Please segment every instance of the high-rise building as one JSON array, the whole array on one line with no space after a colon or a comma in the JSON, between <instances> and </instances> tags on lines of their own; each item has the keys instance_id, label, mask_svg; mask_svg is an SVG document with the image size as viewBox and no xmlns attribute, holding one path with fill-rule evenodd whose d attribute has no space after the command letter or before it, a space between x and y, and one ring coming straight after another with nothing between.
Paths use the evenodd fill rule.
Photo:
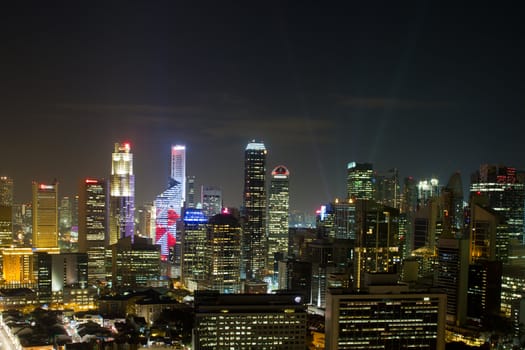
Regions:
<instances>
[{"instance_id":1,"label":"high-rise building","mask_svg":"<svg viewBox=\"0 0 525 350\"><path fill-rule=\"evenodd\" d=\"M242 276L249 280L260 280L265 276L266 264L266 209L267 204L266 191L266 159L267 151L263 142L256 142L255 140L247 144L245 151L244 186L243 205L243 235L241 244L242 250L242 262L241 266Z\"/></svg>"},{"instance_id":2,"label":"high-rise building","mask_svg":"<svg viewBox=\"0 0 525 350\"><path fill-rule=\"evenodd\" d=\"M439 196L439 180L436 178L430 178L432 179L427 179L419 181L417 185L417 206L419 207L426 204L429 199Z\"/></svg>"},{"instance_id":3,"label":"high-rise building","mask_svg":"<svg viewBox=\"0 0 525 350\"><path fill-rule=\"evenodd\" d=\"M239 293L241 289L240 278L240 250L241 228L239 222L232 214L226 213L222 213L216 215L209 219L207 233L206 256L208 268L208 284L207 289L217 290L221 293L229 294L232 293Z\"/></svg>"},{"instance_id":4,"label":"high-rise building","mask_svg":"<svg viewBox=\"0 0 525 350\"><path fill-rule=\"evenodd\" d=\"M0 179L0 248L5 247L11 247L13 244L13 181L10 177L2 176Z\"/></svg>"},{"instance_id":5,"label":"high-rise building","mask_svg":"<svg viewBox=\"0 0 525 350\"><path fill-rule=\"evenodd\" d=\"M222 191L219 187L213 186L201 186L201 201L203 212L208 218L221 213L222 209Z\"/></svg>"},{"instance_id":6,"label":"high-rise building","mask_svg":"<svg viewBox=\"0 0 525 350\"><path fill-rule=\"evenodd\" d=\"M188 208L184 210L183 218L182 233L181 232L182 244L181 269L182 279L187 288L191 290L197 289L200 282L206 280L208 271L208 266L206 257L207 239L207 225L208 219L200 209L194 209Z\"/></svg>"},{"instance_id":7,"label":"high-rise building","mask_svg":"<svg viewBox=\"0 0 525 350\"><path fill-rule=\"evenodd\" d=\"M375 196L375 186L374 184L375 180L372 163L362 163L350 162L347 166L347 198L358 199L373 199Z\"/></svg>"},{"instance_id":8,"label":"high-rise building","mask_svg":"<svg viewBox=\"0 0 525 350\"><path fill-rule=\"evenodd\" d=\"M136 237L133 242L129 236L121 239L111 247L112 255L112 282L114 288L125 287L131 287L150 286L156 283L160 278L161 269L159 264L160 258L160 246L151 244L151 239Z\"/></svg>"},{"instance_id":9,"label":"high-rise building","mask_svg":"<svg viewBox=\"0 0 525 350\"><path fill-rule=\"evenodd\" d=\"M32 184L33 199L32 212L33 226L32 224L33 231L32 244L33 248L40 249L58 249L58 182L55 181L53 184L45 184L34 181Z\"/></svg>"},{"instance_id":10,"label":"high-rise building","mask_svg":"<svg viewBox=\"0 0 525 350\"><path fill-rule=\"evenodd\" d=\"M357 200L356 205L356 233L354 267L354 284L357 290L363 287L362 280L363 273L368 272L380 273L397 271L400 264L400 257L398 237L398 227L399 209L388 207L370 200Z\"/></svg>"},{"instance_id":11,"label":"high-rise building","mask_svg":"<svg viewBox=\"0 0 525 350\"><path fill-rule=\"evenodd\" d=\"M395 208L400 208L401 200L400 193L399 174L398 169L392 168L388 170L383 172L378 172L375 176L376 180L375 185L376 188L375 195L376 200L381 204Z\"/></svg>"},{"instance_id":12,"label":"high-rise building","mask_svg":"<svg viewBox=\"0 0 525 350\"><path fill-rule=\"evenodd\" d=\"M479 171L472 175L471 180L470 192L471 196L477 196L484 195L487 199L487 206L501 214L507 223L510 247L509 250L509 262L514 263L518 263L525 260L524 208L525 196L525 185L522 179L518 175L515 168L499 165L484 164L480 166Z\"/></svg>"},{"instance_id":13,"label":"high-rise building","mask_svg":"<svg viewBox=\"0 0 525 350\"><path fill-rule=\"evenodd\" d=\"M269 192L268 207L268 271L275 277L273 282L277 282L276 277L278 270L278 262L286 257L288 253L289 227L289 172L287 168L281 165L274 168L271 173L270 194Z\"/></svg>"},{"instance_id":14,"label":"high-rise building","mask_svg":"<svg viewBox=\"0 0 525 350\"><path fill-rule=\"evenodd\" d=\"M135 207L134 203L135 189L135 179L133 171L133 155L131 152L131 147L129 143L115 143L112 158L112 166L110 182L110 206L109 245L115 244L121 238L130 236L133 241L134 231L134 215Z\"/></svg>"},{"instance_id":15,"label":"high-rise building","mask_svg":"<svg viewBox=\"0 0 525 350\"><path fill-rule=\"evenodd\" d=\"M195 208L197 203L195 201L196 197L195 192L195 176L187 176L187 181L186 185L187 187L186 192L186 196L185 207L188 208Z\"/></svg>"},{"instance_id":16,"label":"high-rise building","mask_svg":"<svg viewBox=\"0 0 525 350\"><path fill-rule=\"evenodd\" d=\"M186 189L187 191L186 182L186 149L185 145L174 145L171 149L171 178L179 183L180 183L182 191L181 192L178 206L183 208L186 197Z\"/></svg>"},{"instance_id":17,"label":"high-rise building","mask_svg":"<svg viewBox=\"0 0 525 350\"><path fill-rule=\"evenodd\" d=\"M194 350L214 349L305 349L306 343L307 314L305 304L302 297L297 294L247 294L231 295L219 294L206 291L195 294L195 323L193 343Z\"/></svg>"},{"instance_id":18,"label":"high-rise building","mask_svg":"<svg viewBox=\"0 0 525 350\"><path fill-rule=\"evenodd\" d=\"M180 201L182 190L182 184L171 178L171 182L169 186L164 192L157 196L154 202L155 212L155 243L161 247L161 257L163 260L167 260L171 249L175 246L177 239L177 223L181 216L181 210Z\"/></svg>"},{"instance_id":19,"label":"high-rise building","mask_svg":"<svg viewBox=\"0 0 525 350\"><path fill-rule=\"evenodd\" d=\"M107 182L103 179L88 178L81 181L79 191L79 243L79 252L88 254L88 282L105 281L106 276L105 263L105 248L108 238L108 199Z\"/></svg>"}]
</instances>

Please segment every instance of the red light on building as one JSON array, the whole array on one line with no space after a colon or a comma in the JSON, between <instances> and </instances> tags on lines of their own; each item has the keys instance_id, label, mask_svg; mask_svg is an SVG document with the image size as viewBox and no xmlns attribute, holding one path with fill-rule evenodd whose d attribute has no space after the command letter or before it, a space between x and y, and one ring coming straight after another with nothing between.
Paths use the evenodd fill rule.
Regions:
<instances>
[{"instance_id":1,"label":"red light on building","mask_svg":"<svg viewBox=\"0 0 525 350\"><path fill-rule=\"evenodd\" d=\"M98 183L98 180L92 179L86 179L85 182L87 184L93 184Z\"/></svg>"}]
</instances>

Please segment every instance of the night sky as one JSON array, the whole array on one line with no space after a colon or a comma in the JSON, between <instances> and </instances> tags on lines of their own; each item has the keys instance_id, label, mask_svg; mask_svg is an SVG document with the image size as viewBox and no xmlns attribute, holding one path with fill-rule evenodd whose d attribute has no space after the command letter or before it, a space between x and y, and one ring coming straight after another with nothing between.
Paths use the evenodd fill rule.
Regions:
<instances>
[{"instance_id":1,"label":"night sky","mask_svg":"<svg viewBox=\"0 0 525 350\"><path fill-rule=\"evenodd\" d=\"M372 162L376 171L397 167L402 177L428 178L436 175L444 185L453 172L460 171L466 188L471 174L483 163L500 163L524 169L525 51L523 9L508 7L476 7L444 6L438 1L397 2L353 1L330 2L214 1L114 1L24 2L3 7L1 12L0 175L10 175L15 180L15 201L30 201L31 181L60 181L59 196L74 196L81 177L109 177L114 142L131 141L136 179L137 205L153 199L168 183L171 144L181 143L187 146L187 175L195 175L198 184L222 186L226 206L239 206L242 200L244 148L251 139L263 140L268 150L268 171L281 163L291 170L291 208L313 212L319 205L345 195L346 164L351 161Z\"/></svg>"}]
</instances>

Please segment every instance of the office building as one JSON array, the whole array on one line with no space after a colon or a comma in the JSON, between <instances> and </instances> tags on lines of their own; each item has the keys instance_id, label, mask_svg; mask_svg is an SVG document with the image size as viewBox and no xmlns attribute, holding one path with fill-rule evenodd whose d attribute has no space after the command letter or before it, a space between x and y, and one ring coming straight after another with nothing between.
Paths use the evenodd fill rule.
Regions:
<instances>
[{"instance_id":1,"label":"office building","mask_svg":"<svg viewBox=\"0 0 525 350\"><path fill-rule=\"evenodd\" d=\"M206 292L200 292L195 294L195 323L193 339L193 349L200 350L211 349L305 349L306 345L307 313L306 307L301 295L295 294L245 294L229 295Z\"/></svg>"},{"instance_id":2,"label":"office building","mask_svg":"<svg viewBox=\"0 0 525 350\"><path fill-rule=\"evenodd\" d=\"M91 283L100 283L105 282L106 275L105 260L105 248L109 240L108 233L108 209L109 205L108 188L107 181L100 179L88 178L80 181L79 192L79 211L78 215L79 245L79 252L88 254L88 281Z\"/></svg>"},{"instance_id":3,"label":"office building","mask_svg":"<svg viewBox=\"0 0 525 350\"><path fill-rule=\"evenodd\" d=\"M480 168L471 178L470 194L473 196L485 195L487 199L487 206L493 209L502 215L507 224L509 240L509 253L508 262L521 264L525 259L524 211L525 191L525 186L523 181L518 175L515 168L499 165L482 164Z\"/></svg>"},{"instance_id":4,"label":"office building","mask_svg":"<svg viewBox=\"0 0 525 350\"><path fill-rule=\"evenodd\" d=\"M398 234L398 227L399 209L388 207L370 200L357 200L356 205L356 233L354 267L354 285L356 289L362 288L362 275L366 272L395 272L399 268L401 260L399 249Z\"/></svg>"},{"instance_id":5,"label":"office building","mask_svg":"<svg viewBox=\"0 0 525 350\"><path fill-rule=\"evenodd\" d=\"M213 186L201 186L201 202L203 213L209 218L217 214L221 213L222 209L222 191L219 187Z\"/></svg>"},{"instance_id":6,"label":"office building","mask_svg":"<svg viewBox=\"0 0 525 350\"><path fill-rule=\"evenodd\" d=\"M243 208L242 214L243 222L243 233L241 245L242 251L242 260L241 269L243 278L247 280L260 280L267 274L266 269L266 259L267 255L266 242L266 211L267 207L266 188L266 159L267 151L263 142L257 142L254 140L248 144L245 150L244 169L244 175Z\"/></svg>"},{"instance_id":7,"label":"office building","mask_svg":"<svg viewBox=\"0 0 525 350\"><path fill-rule=\"evenodd\" d=\"M32 243L32 247L40 250L53 249L58 249L58 184L56 181L52 184L39 183L34 181L32 184L33 200L32 209L32 216L33 228Z\"/></svg>"},{"instance_id":8,"label":"office building","mask_svg":"<svg viewBox=\"0 0 525 350\"><path fill-rule=\"evenodd\" d=\"M375 174L375 199L377 202L390 207L396 208L400 208L401 202L400 188L399 179L399 174L398 169L392 168L385 171L379 172Z\"/></svg>"},{"instance_id":9,"label":"office building","mask_svg":"<svg viewBox=\"0 0 525 350\"><path fill-rule=\"evenodd\" d=\"M439 180L436 178L432 178L430 179L424 179L419 181L417 185L417 206L419 207L426 204L429 199L439 196L440 191L439 190Z\"/></svg>"},{"instance_id":10,"label":"office building","mask_svg":"<svg viewBox=\"0 0 525 350\"><path fill-rule=\"evenodd\" d=\"M430 292L414 293L406 289L402 292L396 287L380 286L380 288L369 288L366 293L354 293L348 290L340 289L330 289L327 299L325 326L325 349L329 350L360 349L366 350L373 349L418 349L445 350L445 318L446 296L440 293Z\"/></svg>"},{"instance_id":11,"label":"office building","mask_svg":"<svg viewBox=\"0 0 525 350\"><path fill-rule=\"evenodd\" d=\"M372 163L362 163L350 162L347 166L347 198L358 199L375 199L375 186L374 184L375 180Z\"/></svg>"},{"instance_id":12,"label":"office building","mask_svg":"<svg viewBox=\"0 0 525 350\"><path fill-rule=\"evenodd\" d=\"M151 286L159 280L161 272L159 263L160 259L160 246L152 244L150 239L137 237L132 242L131 237L126 237L121 239L115 244L111 246L112 258L112 282L113 288L121 288L147 286Z\"/></svg>"},{"instance_id":13,"label":"office building","mask_svg":"<svg viewBox=\"0 0 525 350\"><path fill-rule=\"evenodd\" d=\"M350 199L343 201L336 199L335 201L323 206L317 211L316 222L316 227L321 236L325 238L348 240L355 240L355 229L356 231L355 222L356 219L355 214L355 199Z\"/></svg>"},{"instance_id":14,"label":"office building","mask_svg":"<svg viewBox=\"0 0 525 350\"><path fill-rule=\"evenodd\" d=\"M239 293L241 289L240 272L240 251L241 227L238 220L232 214L226 213L222 213L216 215L209 219L207 231L206 257L208 268L208 274L207 278L208 284L206 289L215 290L223 294Z\"/></svg>"},{"instance_id":15,"label":"office building","mask_svg":"<svg viewBox=\"0 0 525 350\"><path fill-rule=\"evenodd\" d=\"M186 199L186 193L187 189L186 180L186 149L185 145L174 145L171 149L171 178L181 184L181 189L180 198L177 198L178 202L178 207L182 208Z\"/></svg>"},{"instance_id":16,"label":"office building","mask_svg":"<svg viewBox=\"0 0 525 350\"><path fill-rule=\"evenodd\" d=\"M129 143L115 143L112 158L112 165L110 181L110 206L109 245L115 244L120 238L129 237L133 240L134 233L135 191L135 179L133 171L133 155L131 152L131 147Z\"/></svg>"},{"instance_id":17,"label":"office building","mask_svg":"<svg viewBox=\"0 0 525 350\"><path fill-rule=\"evenodd\" d=\"M166 190L156 197L154 201L155 215L155 243L161 247L161 257L163 260L167 260L171 249L177 244L177 223L181 216L181 212L180 201L182 193L182 185L174 179L171 179L169 186Z\"/></svg>"},{"instance_id":18,"label":"office building","mask_svg":"<svg viewBox=\"0 0 525 350\"><path fill-rule=\"evenodd\" d=\"M2 288L12 289L15 288L35 288L37 279L35 274L33 248L2 248L2 260L3 264L2 275Z\"/></svg>"},{"instance_id":19,"label":"office building","mask_svg":"<svg viewBox=\"0 0 525 350\"><path fill-rule=\"evenodd\" d=\"M13 244L13 181L10 177L2 176L0 178L0 249L6 247L11 247Z\"/></svg>"},{"instance_id":20,"label":"office building","mask_svg":"<svg viewBox=\"0 0 525 350\"><path fill-rule=\"evenodd\" d=\"M267 268L275 284L278 271L278 262L286 257L288 253L289 227L289 176L290 174L287 168L281 165L274 168L271 173L271 177L268 204L268 256L267 258L268 264Z\"/></svg>"},{"instance_id":21,"label":"office building","mask_svg":"<svg viewBox=\"0 0 525 350\"><path fill-rule=\"evenodd\" d=\"M183 205L187 208L196 208L197 203L196 202L195 184L195 176L187 176L187 181L186 198L185 205Z\"/></svg>"},{"instance_id":22,"label":"office building","mask_svg":"<svg viewBox=\"0 0 525 350\"><path fill-rule=\"evenodd\" d=\"M182 280L187 288L191 290L197 289L198 285L208 277L208 266L206 257L207 241L207 225L208 219L200 209L193 209L189 208L184 210L182 230L181 235L182 243L181 268Z\"/></svg>"}]
</instances>

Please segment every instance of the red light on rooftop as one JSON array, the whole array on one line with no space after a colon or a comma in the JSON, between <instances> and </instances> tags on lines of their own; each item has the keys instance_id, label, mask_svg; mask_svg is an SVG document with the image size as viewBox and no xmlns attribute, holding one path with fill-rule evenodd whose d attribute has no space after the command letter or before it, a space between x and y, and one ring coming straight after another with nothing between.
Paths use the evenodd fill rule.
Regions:
<instances>
[{"instance_id":1,"label":"red light on rooftop","mask_svg":"<svg viewBox=\"0 0 525 350\"><path fill-rule=\"evenodd\" d=\"M87 184L91 184L98 183L98 180L92 179L86 179L85 182Z\"/></svg>"}]
</instances>

